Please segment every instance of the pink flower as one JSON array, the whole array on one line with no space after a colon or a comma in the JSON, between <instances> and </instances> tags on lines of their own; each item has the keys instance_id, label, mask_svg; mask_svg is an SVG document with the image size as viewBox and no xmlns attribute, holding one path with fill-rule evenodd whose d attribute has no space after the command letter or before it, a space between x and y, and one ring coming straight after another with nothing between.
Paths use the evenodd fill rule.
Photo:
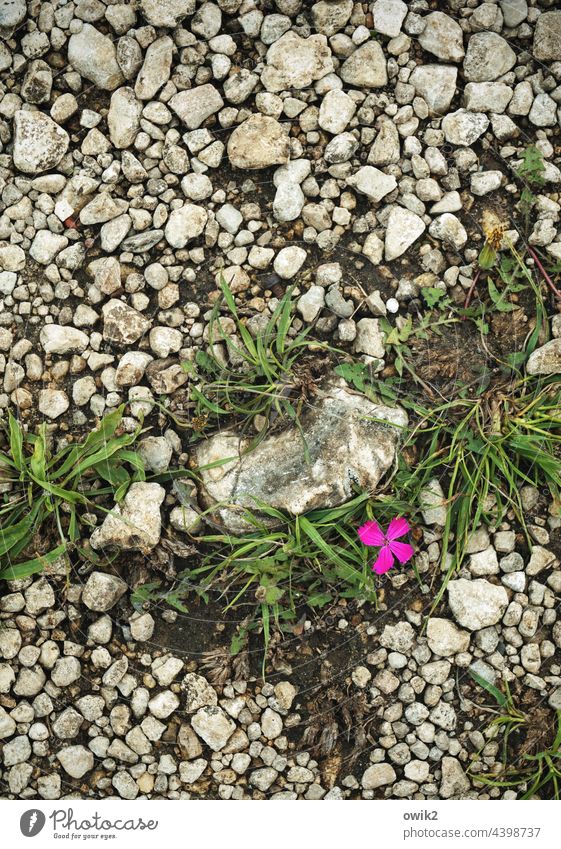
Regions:
<instances>
[{"instance_id":1,"label":"pink flower","mask_svg":"<svg viewBox=\"0 0 561 849\"><path fill-rule=\"evenodd\" d=\"M372 567L373 571L380 575L390 570L394 564L394 555L403 564L409 561L415 552L410 544L396 541L410 531L410 527L406 519L400 517L392 519L385 534L376 521L368 521L358 529L358 534L362 542L367 546L380 547L380 551L377 558Z\"/></svg>"}]
</instances>

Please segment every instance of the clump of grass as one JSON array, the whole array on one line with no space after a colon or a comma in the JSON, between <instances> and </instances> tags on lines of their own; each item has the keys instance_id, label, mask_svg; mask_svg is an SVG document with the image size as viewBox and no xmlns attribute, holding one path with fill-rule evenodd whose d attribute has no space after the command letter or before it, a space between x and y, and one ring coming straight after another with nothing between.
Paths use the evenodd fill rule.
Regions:
<instances>
[{"instance_id":1,"label":"clump of grass","mask_svg":"<svg viewBox=\"0 0 561 849\"><path fill-rule=\"evenodd\" d=\"M536 728L531 714L524 713L516 704L506 682L504 692L471 670L471 677L493 698L497 705L496 715L488 726L489 737L501 736L501 771L492 774L470 771L471 777L477 782L485 786L501 788L512 788L522 791L521 800L527 800L538 797L558 801L561 797L561 710L555 712L551 727ZM524 751L512 757L514 736L526 737L530 741L533 751ZM546 746L541 746L544 739L550 739Z\"/></svg>"},{"instance_id":2,"label":"clump of grass","mask_svg":"<svg viewBox=\"0 0 561 849\"><path fill-rule=\"evenodd\" d=\"M446 565L449 551L454 553L444 582L434 601L435 607L440 601L449 578L462 562L468 538L481 521L496 523L511 509L524 529L525 519L520 492L521 486L547 487L554 500L558 502L561 488L561 387L558 382L544 382L524 377L507 392L491 390L481 397L457 399L434 408L413 404L419 423L405 442L404 451L414 446L421 455L413 468L403 465L393 481L398 493L412 504L418 504L420 491L433 477L446 478L447 518L441 545L441 562Z\"/></svg>"},{"instance_id":3,"label":"clump of grass","mask_svg":"<svg viewBox=\"0 0 561 849\"><path fill-rule=\"evenodd\" d=\"M261 503L255 504L263 517L276 521L273 529L248 509L243 519L254 528L237 537L219 529L196 538L203 556L198 564L178 575L178 581L173 589L174 599L183 599L193 592L207 602L211 592L223 600L224 612L235 609L244 613L244 624L234 637L231 648L234 655L244 646L250 633L262 632L266 655L273 625L281 632L289 631L306 609L325 610L341 599L356 599L377 605L377 595L370 564L372 557L367 548L361 544L356 532L358 526L373 516L376 507L376 517L391 516L402 506L390 501L374 503L370 495L362 492L340 507L312 511L304 516L290 517ZM159 595L155 587L149 598L155 600Z\"/></svg>"},{"instance_id":4,"label":"clump of grass","mask_svg":"<svg viewBox=\"0 0 561 849\"><path fill-rule=\"evenodd\" d=\"M524 484L547 489L555 503L559 503L561 488L561 384L556 376L545 378L525 376L522 369L527 359L547 333L547 316L539 287L519 253L510 244L510 251L497 262L497 271L504 286L500 294L496 286L491 291L492 309L502 312L511 309L506 295L526 287L533 291L536 307L536 321L521 351L512 352L501 360L493 356L485 345L495 367L493 380L485 379L471 385L457 386L451 398L439 397L415 373L409 341L416 336L427 340L445 324L459 320L449 299L438 299L439 306L445 305L449 313L439 317L430 312L414 323L410 316L401 328L386 329L386 341L394 349L397 378L381 380L360 362L337 367L338 373L374 400L402 404L410 414L412 425L405 437L399 460L401 466L392 481L395 497L409 505L408 513L418 513L421 490L435 477L443 481L448 509L441 545L441 563L445 571L444 580L434 599L433 610L441 600L449 579L462 562L468 538L481 521L497 523L511 509L524 529L526 521L519 491ZM482 336L489 330L480 313L477 324ZM404 387L401 377L405 372L413 382ZM473 316L473 311L457 310L457 314Z\"/></svg>"},{"instance_id":5,"label":"clump of grass","mask_svg":"<svg viewBox=\"0 0 561 849\"><path fill-rule=\"evenodd\" d=\"M223 277L220 283L222 298L214 305L208 327L208 346L197 352L194 362L183 362L183 368L191 376L190 395L195 404L192 422L195 432L222 425L225 418L236 421L242 428L261 416L263 433L274 418L297 422L310 374L304 361L310 353L309 327L298 331L293 330L294 306L291 289L279 301L264 327L252 335L236 304L235 298ZM235 333L226 333L223 324L223 313L234 322ZM319 342L313 342L314 351L327 351L329 346Z\"/></svg>"},{"instance_id":6,"label":"clump of grass","mask_svg":"<svg viewBox=\"0 0 561 849\"><path fill-rule=\"evenodd\" d=\"M5 444L0 450L0 478L3 494L0 504L0 579L11 580L39 572L75 547L84 558L93 559L94 553L79 546L83 516L91 509L100 507L99 500L109 495L118 502L123 498L131 482L146 479L141 459L129 448L136 440L141 427L132 433L119 432L124 408L120 408L104 417L97 429L91 431L83 441L68 445L53 454L45 423L41 424L36 433L29 433L9 411L5 428Z\"/></svg>"}]
</instances>

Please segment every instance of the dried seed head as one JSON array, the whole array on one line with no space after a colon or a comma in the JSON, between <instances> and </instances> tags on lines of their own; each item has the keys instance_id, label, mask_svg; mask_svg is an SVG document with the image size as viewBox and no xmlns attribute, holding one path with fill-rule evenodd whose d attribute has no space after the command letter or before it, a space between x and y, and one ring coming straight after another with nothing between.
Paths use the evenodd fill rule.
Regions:
<instances>
[{"instance_id":1,"label":"dried seed head","mask_svg":"<svg viewBox=\"0 0 561 849\"><path fill-rule=\"evenodd\" d=\"M481 223L483 231L485 235L486 241L491 248L496 251L501 249L504 235L506 229L505 225L493 211L489 210L484 210Z\"/></svg>"}]
</instances>

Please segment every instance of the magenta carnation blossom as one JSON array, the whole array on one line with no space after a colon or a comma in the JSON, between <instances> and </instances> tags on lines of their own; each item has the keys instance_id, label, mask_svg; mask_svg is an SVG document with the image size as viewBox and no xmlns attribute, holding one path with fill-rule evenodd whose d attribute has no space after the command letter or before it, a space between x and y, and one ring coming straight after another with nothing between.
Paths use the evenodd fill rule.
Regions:
<instances>
[{"instance_id":1,"label":"magenta carnation blossom","mask_svg":"<svg viewBox=\"0 0 561 849\"><path fill-rule=\"evenodd\" d=\"M378 556L372 567L373 571L380 575L390 570L394 564L394 555L402 565L409 561L415 552L410 544L396 541L409 532L410 527L406 519L399 517L391 520L386 533L382 530L376 521L368 521L358 529L358 534L364 545L381 548Z\"/></svg>"}]
</instances>

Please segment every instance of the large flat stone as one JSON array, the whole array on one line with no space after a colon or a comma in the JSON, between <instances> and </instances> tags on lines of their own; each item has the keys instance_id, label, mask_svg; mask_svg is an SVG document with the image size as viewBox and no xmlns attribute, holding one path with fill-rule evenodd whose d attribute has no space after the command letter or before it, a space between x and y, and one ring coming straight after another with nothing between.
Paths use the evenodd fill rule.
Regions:
<instances>
[{"instance_id":1,"label":"large flat stone","mask_svg":"<svg viewBox=\"0 0 561 849\"><path fill-rule=\"evenodd\" d=\"M374 404L363 396L353 392L342 382L333 380L323 386L316 404L301 417L301 431L291 428L280 434L266 437L257 447L250 451L250 440L232 432L217 434L201 445L193 453L200 472L202 485L200 496L205 507L216 506L213 518L217 518L234 533L248 529L243 510L251 510L270 526L275 522L259 512L257 504L261 502L293 515L300 515L314 509L338 506L353 497L355 485L367 491L374 491L381 477L392 467L399 438L399 428L408 423L404 410Z\"/></svg>"}]
</instances>

